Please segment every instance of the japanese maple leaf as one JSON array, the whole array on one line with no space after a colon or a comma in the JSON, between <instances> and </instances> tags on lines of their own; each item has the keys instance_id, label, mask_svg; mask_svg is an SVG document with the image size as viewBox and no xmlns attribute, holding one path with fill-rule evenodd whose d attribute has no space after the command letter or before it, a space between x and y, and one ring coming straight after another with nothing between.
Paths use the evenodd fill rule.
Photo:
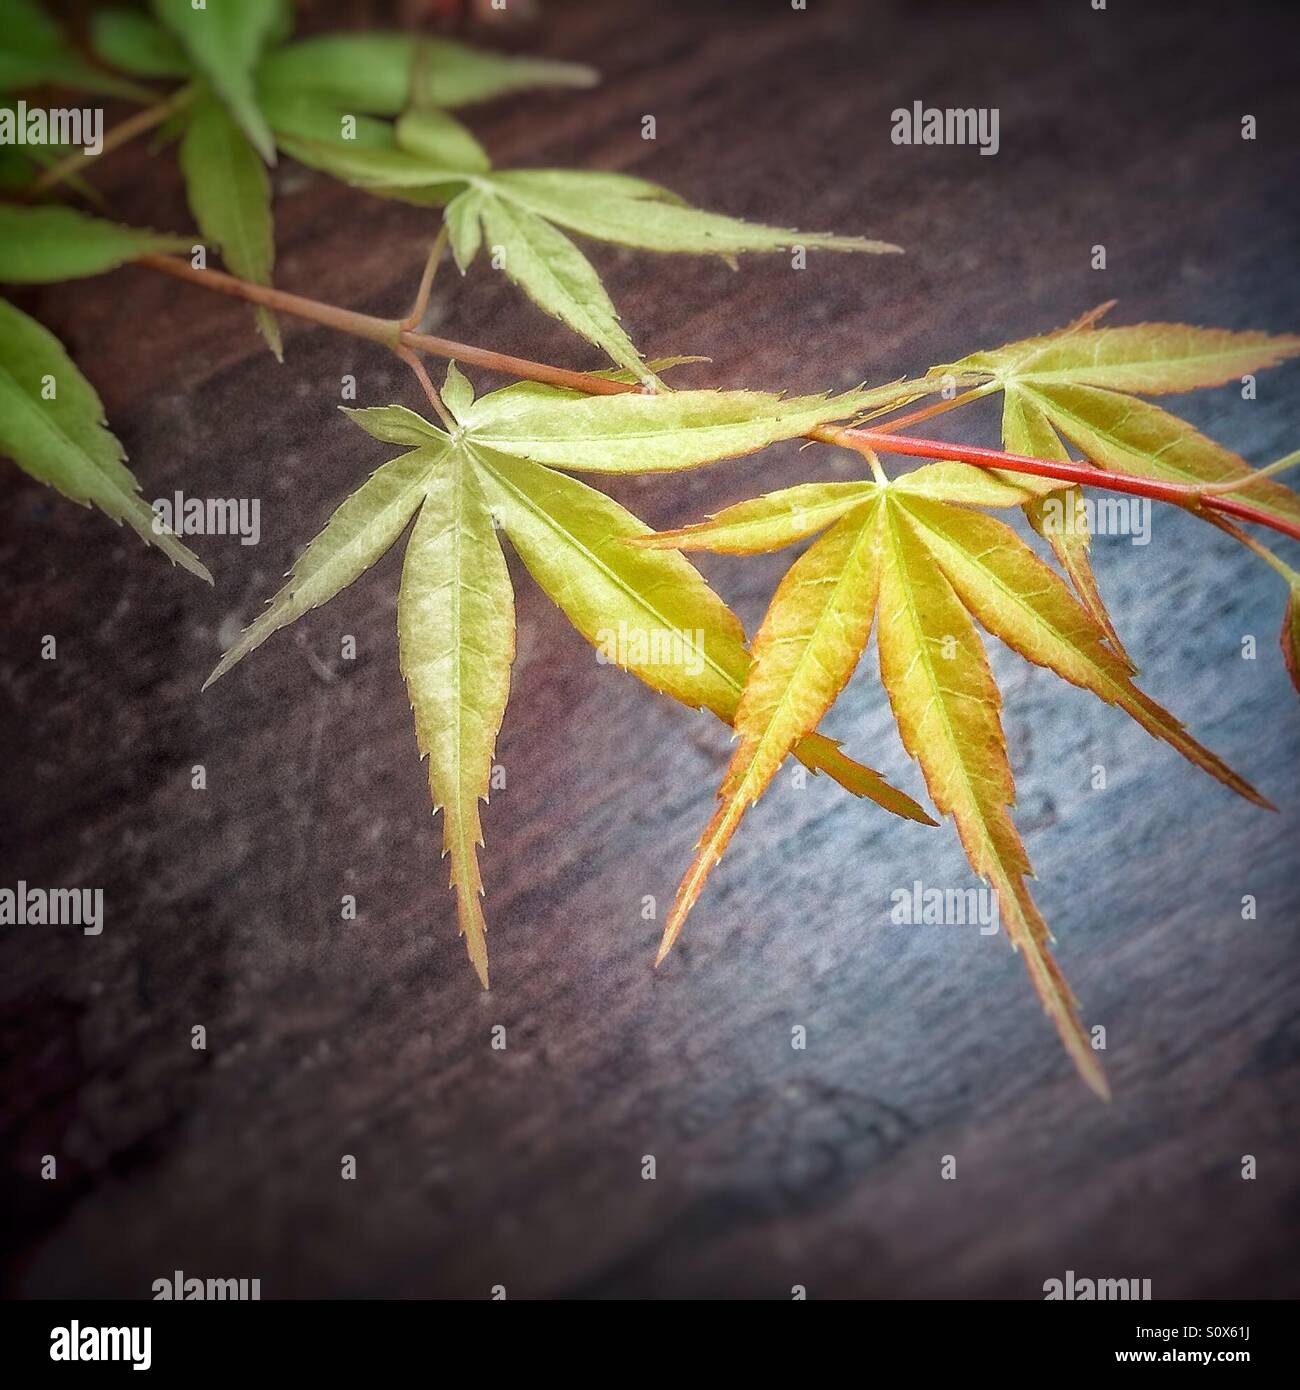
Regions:
<instances>
[{"instance_id":1,"label":"japanese maple leaf","mask_svg":"<svg viewBox=\"0 0 1300 1390\"><path fill-rule=\"evenodd\" d=\"M1082 1076L1100 1096L1109 1092L1066 983L1048 949L1049 931L1027 887L1030 862L1011 818L1014 784L1000 717L1000 701L973 619L1021 654L1130 714L1139 724L1243 796L1263 806L1269 803L1134 684L1128 663L1111 647L1106 630L1054 572L1004 523L969 504L998 507L1022 504L1026 495L1016 484L958 463L942 462L921 468L887 485L868 481L802 485L730 507L706 523L639 539L634 545L745 554L775 549L821 532L782 579L753 644L753 661L734 720L739 742L719 790L720 805L699 843L665 925L658 959L668 953L703 886L747 810L768 786L788 752L823 716L855 669L875 621L881 677L906 749L919 763L936 808L953 819L972 868L996 889L1011 943L1022 952L1036 990Z\"/></svg>"},{"instance_id":2,"label":"japanese maple leaf","mask_svg":"<svg viewBox=\"0 0 1300 1390\"><path fill-rule=\"evenodd\" d=\"M973 354L931 371L931 378L951 377L965 384L1003 393L1003 445L1011 452L1047 459L1068 459L1066 440L1096 466L1187 484L1242 482L1241 496L1292 520L1300 520L1300 496L1268 478L1251 481L1252 471L1243 458L1203 435L1185 421L1141 397L1179 393L1239 380L1300 353L1300 337L1163 323L1097 328L1113 301L1090 311L1062 330ZM1048 540L1086 607L1106 632L1115 650L1127 658L1101 597L1089 558L1089 536L1079 489L1018 473L1015 480L1031 494L1024 507L1032 526ZM1054 495L1055 511L1049 510L1048 495ZM1068 510L1069 525L1058 524Z\"/></svg>"},{"instance_id":3,"label":"japanese maple leaf","mask_svg":"<svg viewBox=\"0 0 1300 1390\"><path fill-rule=\"evenodd\" d=\"M525 382L475 400L468 380L452 365L441 396L456 425L451 432L398 405L346 412L374 437L408 450L381 467L346 500L295 564L289 581L219 662L208 685L284 625L332 597L373 564L411 526L397 604L401 661L435 809L441 808L460 925L472 963L485 987L489 979L478 850L483 841L479 804L488 797L493 753L508 697L515 636L513 593L497 529L502 528L531 574L590 642L623 627L672 639L616 652L616 659L653 688L732 722L750 664L742 625L689 562L674 552L637 551L623 542L649 533L642 522L568 471L624 474L671 471L742 454L853 414L903 389L786 399L765 393L697 391L591 396ZM792 746L801 761L896 814L933 824L917 803L809 728Z\"/></svg>"}]
</instances>

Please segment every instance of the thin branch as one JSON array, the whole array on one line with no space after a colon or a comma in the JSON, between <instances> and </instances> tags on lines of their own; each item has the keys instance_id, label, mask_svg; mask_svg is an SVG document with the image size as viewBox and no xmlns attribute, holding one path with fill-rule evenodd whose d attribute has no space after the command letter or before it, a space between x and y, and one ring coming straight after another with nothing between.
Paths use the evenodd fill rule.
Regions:
<instances>
[{"instance_id":1,"label":"thin branch","mask_svg":"<svg viewBox=\"0 0 1300 1390\"><path fill-rule=\"evenodd\" d=\"M448 432L455 432L458 427L456 422L447 409L420 359L408 348L399 344L394 350L397 356L403 360L415 374L432 406Z\"/></svg>"},{"instance_id":2,"label":"thin branch","mask_svg":"<svg viewBox=\"0 0 1300 1390\"><path fill-rule=\"evenodd\" d=\"M266 307L394 348L401 345L439 357L521 378L593 394L619 394L640 388L575 370L544 364L449 339L403 330L399 322L339 308L302 296L249 282L215 269L199 269L184 260L158 253L145 253L135 263L217 293Z\"/></svg>"},{"instance_id":3,"label":"thin branch","mask_svg":"<svg viewBox=\"0 0 1300 1390\"><path fill-rule=\"evenodd\" d=\"M197 268L187 261L158 253L148 253L136 259L136 263L210 290L310 321L393 348L399 344L400 330L398 322L344 309L305 297L246 281L222 271L206 268Z\"/></svg>"},{"instance_id":4,"label":"thin branch","mask_svg":"<svg viewBox=\"0 0 1300 1390\"><path fill-rule=\"evenodd\" d=\"M1206 494L1221 495L1239 490L1263 478L1272 476L1300 464L1300 449L1279 459L1272 464L1255 471L1249 476L1243 476L1219 483L1205 485L1202 490Z\"/></svg>"},{"instance_id":5,"label":"thin branch","mask_svg":"<svg viewBox=\"0 0 1300 1390\"><path fill-rule=\"evenodd\" d=\"M103 156L162 124L174 114L188 105L195 95L196 88L191 84L181 88L162 101L142 109L105 133L98 152L92 155L84 150L74 151L49 167L23 191L23 196L29 198L39 195Z\"/></svg>"},{"instance_id":6,"label":"thin branch","mask_svg":"<svg viewBox=\"0 0 1300 1390\"><path fill-rule=\"evenodd\" d=\"M995 389L1000 389L996 383L991 382L971 389L948 400L941 400L911 413L883 422L890 432L911 426L982 398Z\"/></svg>"},{"instance_id":7,"label":"thin branch","mask_svg":"<svg viewBox=\"0 0 1300 1390\"><path fill-rule=\"evenodd\" d=\"M404 331L417 329L427 310L429 296L438 265L448 243L448 228L444 222L432 246L424 269L414 305L410 313L400 323L400 328Z\"/></svg>"},{"instance_id":8,"label":"thin branch","mask_svg":"<svg viewBox=\"0 0 1300 1390\"><path fill-rule=\"evenodd\" d=\"M640 387L583 372L537 362L439 337L401 330L398 342L415 350L508 375L589 394L622 394L640 391Z\"/></svg>"},{"instance_id":9,"label":"thin branch","mask_svg":"<svg viewBox=\"0 0 1300 1390\"><path fill-rule=\"evenodd\" d=\"M1203 486L1181 484L1100 468L1088 462L1051 461L990 448L923 439L860 428L825 429L828 441L856 448L863 446L889 453L966 462L976 466L1018 472L1057 479L1069 483L1118 491L1168 502L1195 511L1217 511L1270 528L1300 541L1300 521L1283 517L1229 495L1206 495Z\"/></svg>"},{"instance_id":10,"label":"thin branch","mask_svg":"<svg viewBox=\"0 0 1300 1390\"><path fill-rule=\"evenodd\" d=\"M394 350L408 349L517 377L591 394L619 394L642 391L639 386L404 329L400 321L382 319L248 282L220 271L194 268L189 262L151 252L135 262L193 284L380 343ZM913 437L861 427L823 426L807 432L805 438L850 448L965 462L978 467L1018 472L1165 501L1200 514L1222 513L1300 540L1300 521L1278 515L1231 495L1207 492L1206 485L1192 486L1099 468L1091 463L1042 459L995 449Z\"/></svg>"},{"instance_id":11,"label":"thin branch","mask_svg":"<svg viewBox=\"0 0 1300 1390\"><path fill-rule=\"evenodd\" d=\"M1300 585L1300 574L1285 563L1272 551L1225 517L1210 516L1213 523L1263 560L1290 585L1295 586Z\"/></svg>"}]
</instances>

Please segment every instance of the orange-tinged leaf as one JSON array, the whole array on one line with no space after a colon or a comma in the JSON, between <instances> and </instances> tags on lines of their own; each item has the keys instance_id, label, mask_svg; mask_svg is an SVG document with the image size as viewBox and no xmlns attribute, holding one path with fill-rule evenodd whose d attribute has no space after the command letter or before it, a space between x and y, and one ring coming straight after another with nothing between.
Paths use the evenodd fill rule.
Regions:
<instances>
[{"instance_id":1,"label":"orange-tinged leaf","mask_svg":"<svg viewBox=\"0 0 1300 1390\"><path fill-rule=\"evenodd\" d=\"M1097 324L1116 304L1118 300L1112 299L1103 302L1091 309L1084 312L1062 328L1056 331L1048 337L1058 337L1095 328Z\"/></svg>"},{"instance_id":2,"label":"orange-tinged leaf","mask_svg":"<svg viewBox=\"0 0 1300 1390\"><path fill-rule=\"evenodd\" d=\"M894 787L879 772L844 755L838 741L817 733L804 735L794 749L794 754L810 771L825 773L851 794L872 801L902 818L930 826L938 824L917 802Z\"/></svg>"},{"instance_id":3,"label":"orange-tinged leaf","mask_svg":"<svg viewBox=\"0 0 1300 1390\"><path fill-rule=\"evenodd\" d=\"M1135 394L1167 394L1220 385L1273 366L1300 353L1300 336L1235 331L1167 323L1150 323L1097 329L1096 322L1113 304L1113 300L1080 317L1064 329L975 353L935 372L984 373L1005 383L1093 386Z\"/></svg>"},{"instance_id":4,"label":"orange-tinged leaf","mask_svg":"<svg viewBox=\"0 0 1300 1390\"><path fill-rule=\"evenodd\" d=\"M1049 932L1024 883L1031 865L1007 809L1014 803L1014 786L999 716L1000 699L979 637L962 603L920 542L902 504L888 502L882 511L878 640L881 673L907 752L919 761L933 800L940 811L953 817L972 868L996 888L1011 942L1021 951L1038 995L1084 1080L1101 1097L1109 1096L1104 1075L1086 1036L1073 998L1048 949Z\"/></svg>"},{"instance_id":5,"label":"orange-tinged leaf","mask_svg":"<svg viewBox=\"0 0 1300 1390\"><path fill-rule=\"evenodd\" d=\"M1121 642L1099 590L1089 557L1090 536L1080 487L1042 490L1025 504L1025 514L1036 532L1047 540L1086 608L1103 628L1113 648L1132 671L1136 669ZM1056 432L1037 405L1020 390L1009 386L1004 395L1003 428L1004 447L1012 452L1054 460L1067 460L1068 454Z\"/></svg>"},{"instance_id":6,"label":"orange-tinged leaf","mask_svg":"<svg viewBox=\"0 0 1300 1390\"><path fill-rule=\"evenodd\" d=\"M941 570L962 603L984 627L1027 658L1129 713L1142 727L1234 791L1261 806L1270 805L1254 788L1190 735L1175 717L1135 687L1125 663L1106 645L1104 631L1063 582L1007 525L985 514L911 498L897 504L913 534Z\"/></svg>"},{"instance_id":7,"label":"orange-tinged leaf","mask_svg":"<svg viewBox=\"0 0 1300 1390\"><path fill-rule=\"evenodd\" d=\"M661 962L673 945L712 868L717 864L745 812L769 785L788 753L803 735L814 729L851 675L868 640L878 585L877 499L872 499L845 515L792 565L778 588L753 644L753 661L734 721L740 741L721 784L722 804L701 839L667 919L657 959Z\"/></svg>"},{"instance_id":8,"label":"orange-tinged leaf","mask_svg":"<svg viewBox=\"0 0 1300 1390\"><path fill-rule=\"evenodd\" d=\"M1293 584L1290 590L1281 631L1281 645L1287 670L1294 686L1300 693L1300 586Z\"/></svg>"},{"instance_id":9,"label":"orange-tinged leaf","mask_svg":"<svg viewBox=\"0 0 1300 1390\"><path fill-rule=\"evenodd\" d=\"M642 549L698 550L743 555L775 551L824 529L846 513L877 495L879 485L869 480L801 484L737 503L701 523L626 538L626 543ZM895 479L891 485L896 492L983 507L1022 505L1038 493L1058 486L1051 480L979 468L959 461L942 461L921 466Z\"/></svg>"},{"instance_id":10,"label":"orange-tinged leaf","mask_svg":"<svg viewBox=\"0 0 1300 1390\"><path fill-rule=\"evenodd\" d=\"M1148 402L1107 390L1083 386L1040 386L1024 387L1054 426L1071 441L1097 466L1190 484L1250 480L1254 471L1241 457L1197 431L1185 421ZM1281 516L1300 521L1300 495L1270 478L1258 478L1246 483L1234 494Z\"/></svg>"},{"instance_id":11,"label":"orange-tinged leaf","mask_svg":"<svg viewBox=\"0 0 1300 1390\"><path fill-rule=\"evenodd\" d=\"M1225 383L1300 355L1300 335L1277 335L1158 323L1096 329L1096 321L1109 306L1105 304L1061 331L975 353L948 366L932 368L927 382L948 374L1006 391L1004 436L1010 449L1039 457L1059 458L1050 441L1058 429L1097 466L1193 485L1244 481L1241 496L1291 521L1300 520L1300 495L1254 472L1242 458L1205 437L1184 421L1134 395L1170 393ZM1067 544L1053 539L1053 545L1090 611L1113 633L1088 565L1085 540ZM1044 417L1046 428L1033 417L1035 409ZM1040 510L1030 506L1031 521Z\"/></svg>"},{"instance_id":12,"label":"orange-tinged leaf","mask_svg":"<svg viewBox=\"0 0 1300 1390\"><path fill-rule=\"evenodd\" d=\"M723 797L741 797L750 805L770 782L789 750L802 734L815 728L851 675L868 640L876 599L878 576L876 525L878 501L874 498L842 517L790 567L780 584L752 645L752 663L734 720L741 741L722 784Z\"/></svg>"}]
</instances>

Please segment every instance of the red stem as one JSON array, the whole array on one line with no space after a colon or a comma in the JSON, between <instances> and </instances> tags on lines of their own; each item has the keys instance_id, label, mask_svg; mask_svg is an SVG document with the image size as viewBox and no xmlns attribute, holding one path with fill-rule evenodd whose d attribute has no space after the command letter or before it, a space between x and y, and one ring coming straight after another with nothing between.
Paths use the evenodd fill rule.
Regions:
<instances>
[{"instance_id":1,"label":"red stem","mask_svg":"<svg viewBox=\"0 0 1300 1390\"><path fill-rule=\"evenodd\" d=\"M837 432L841 439L854 440L879 451L936 459L952 459L980 467L1020 472L1086 486L1101 487L1201 510L1216 511L1273 529L1300 541L1300 522L1285 518L1229 494L1207 494L1192 486L1099 468L1089 462L1050 461L990 448L912 437L864 428L847 428Z\"/></svg>"}]
</instances>

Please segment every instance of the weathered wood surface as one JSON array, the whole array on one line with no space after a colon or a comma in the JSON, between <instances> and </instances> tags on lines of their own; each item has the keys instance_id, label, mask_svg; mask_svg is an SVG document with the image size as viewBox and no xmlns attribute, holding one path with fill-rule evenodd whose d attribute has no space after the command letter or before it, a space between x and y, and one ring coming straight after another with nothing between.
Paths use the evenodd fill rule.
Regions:
<instances>
[{"instance_id":1,"label":"weathered wood surface","mask_svg":"<svg viewBox=\"0 0 1300 1390\"><path fill-rule=\"evenodd\" d=\"M516 564L521 649L499 755L509 783L485 814L494 989L479 993L460 943L395 656L396 555L199 698L200 680L340 498L386 455L337 416L340 376L356 373L363 401L419 400L407 373L372 347L290 324L286 365L271 364L242 308L136 270L24 296L93 377L151 498L176 491L262 498L262 544L198 541L219 578L214 592L10 470L0 524L3 881L104 887L109 921L98 939L45 927L3 932L3 1161L11 1293L141 1296L167 1273L260 1276L264 1296L363 1295L736 1295L1040 1297L1044 1279L1065 1273L1151 1277L1156 1297L1297 1294L1300 894L1295 882L1300 715L1275 648L1281 586L1226 538L1161 510L1149 546L1098 540L1100 581L1152 691L1285 807L1274 817L1242 804L1113 712L1003 651L994 651L1039 894L1088 1020L1106 1025L1114 1105L1096 1104L1074 1076L1005 941L959 928L890 926L893 888L971 883L953 833L892 822L827 785L779 785L744 827L669 964L656 976L643 894L665 905L707 811L729 745L724 731L601 665ZM501 102L470 117L501 163L627 168L731 213L896 239L906 258L751 259L743 269L594 248L633 336L649 351L711 354L683 380L812 390L886 378L1057 324L1111 296L1123 321L1157 318L1287 330L1300 325L1295 102L1300 14L1289 7L825 6L790 7L548 3L533 48L601 67L602 89ZM278 173L279 283L372 312L401 311L433 230L428 217L286 165ZM434 331L580 366L595 360L484 268L439 289ZM790 447L756 459L613 490L660 525L854 461ZM1181 400L1193 420L1262 463L1297 443L1296 367L1264 376L1255 403L1230 388ZM914 101L1001 108L1001 152L892 146L889 111ZM188 226L172 163L127 151L97 174L124 220ZM918 794L869 659L828 727ZM705 565L748 622L756 622L788 556ZM959 427L991 443L994 418L976 414ZM341 894L357 895L360 920L339 921ZM358 636L358 661L337 659L343 633ZM44 633L58 635L58 661L37 659ZM58 1181L38 1180L45 1153L59 1156Z\"/></svg>"}]
</instances>

